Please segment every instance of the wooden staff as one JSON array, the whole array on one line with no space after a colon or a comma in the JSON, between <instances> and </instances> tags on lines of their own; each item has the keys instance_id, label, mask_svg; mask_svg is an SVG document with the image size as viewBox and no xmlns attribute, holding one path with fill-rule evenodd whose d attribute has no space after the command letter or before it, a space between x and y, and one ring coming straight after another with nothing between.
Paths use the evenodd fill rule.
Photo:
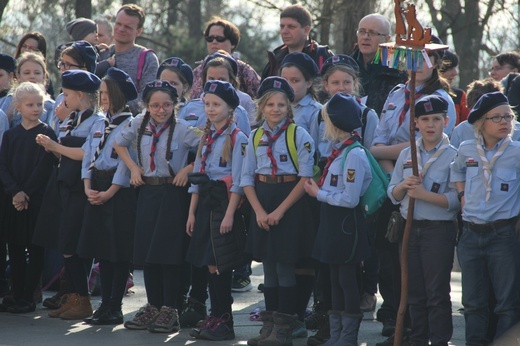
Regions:
<instances>
[{"instance_id":1,"label":"wooden staff","mask_svg":"<svg viewBox=\"0 0 520 346\"><path fill-rule=\"evenodd\" d=\"M408 247L414 213L415 199L410 197L405 227L403 235L401 253L401 290L399 310L398 311L393 346L402 346L404 322L407 307L408 289ZM417 153L415 134L416 125L415 124L415 92L416 72L412 70L409 83L410 95L410 117L409 121L410 141L410 148L412 164L413 175L419 176L418 168Z\"/></svg>"}]
</instances>

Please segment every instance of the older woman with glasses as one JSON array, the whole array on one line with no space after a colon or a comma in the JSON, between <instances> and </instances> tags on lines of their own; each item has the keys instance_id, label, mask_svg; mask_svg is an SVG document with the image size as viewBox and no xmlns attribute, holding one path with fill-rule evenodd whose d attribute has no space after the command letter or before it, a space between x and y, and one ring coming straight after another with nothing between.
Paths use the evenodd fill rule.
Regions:
<instances>
[{"instance_id":1,"label":"older woman with glasses","mask_svg":"<svg viewBox=\"0 0 520 346\"><path fill-rule=\"evenodd\" d=\"M232 23L219 17L212 17L206 25L204 35L207 45L208 56L220 50L223 50L232 55L239 43L240 39L240 30ZM238 64L238 71L237 76L239 80L239 90L249 94L252 98L256 98L258 89L260 82L260 78L256 71L248 64L240 60L235 58ZM202 74L204 63L207 57L193 70L194 78L191 96L192 99L199 98L203 88Z\"/></svg>"},{"instance_id":2,"label":"older woman with glasses","mask_svg":"<svg viewBox=\"0 0 520 346\"><path fill-rule=\"evenodd\" d=\"M500 81L506 77L512 72L520 72L520 54L516 52L512 51L499 54L493 58L492 64L488 71L490 77L497 81Z\"/></svg>"}]
</instances>

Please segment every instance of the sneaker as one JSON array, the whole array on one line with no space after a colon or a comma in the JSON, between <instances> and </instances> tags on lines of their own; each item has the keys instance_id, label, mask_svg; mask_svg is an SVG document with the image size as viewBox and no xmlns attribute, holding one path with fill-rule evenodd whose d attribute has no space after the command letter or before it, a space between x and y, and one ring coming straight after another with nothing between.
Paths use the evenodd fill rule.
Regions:
<instances>
[{"instance_id":1,"label":"sneaker","mask_svg":"<svg viewBox=\"0 0 520 346\"><path fill-rule=\"evenodd\" d=\"M36 303L22 299L17 301L12 305L11 305L7 308L7 312L16 313L25 313L34 312L36 307Z\"/></svg>"},{"instance_id":2,"label":"sneaker","mask_svg":"<svg viewBox=\"0 0 520 346\"><path fill-rule=\"evenodd\" d=\"M325 320L326 321L328 322L329 317L328 316L327 310L323 310L322 303L318 302L314 304L313 309L309 316L308 315L305 319L305 324L308 330L309 329L314 330L318 330Z\"/></svg>"},{"instance_id":3,"label":"sneaker","mask_svg":"<svg viewBox=\"0 0 520 346\"><path fill-rule=\"evenodd\" d=\"M110 309L108 305L105 305L101 304L96 310L93 314L93 315L84 319L83 322L87 323L88 324L93 324L93 320L101 318L103 315L107 315L110 311Z\"/></svg>"},{"instance_id":4,"label":"sneaker","mask_svg":"<svg viewBox=\"0 0 520 346\"><path fill-rule=\"evenodd\" d=\"M232 291L235 292L246 292L252 290L253 287L251 283L250 277L245 277L241 275L236 275L233 277L232 286Z\"/></svg>"},{"instance_id":5,"label":"sneaker","mask_svg":"<svg viewBox=\"0 0 520 346\"><path fill-rule=\"evenodd\" d=\"M204 320L207 315L206 310L206 306L195 299L190 297L188 298L182 311L179 318L181 327L196 327L199 321Z\"/></svg>"},{"instance_id":6,"label":"sneaker","mask_svg":"<svg viewBox=\"0 0 520 346\"><path fill-rule=\"evenodd\" d=\"M366 292L362 294L360 301L360 310L363 312L371 312L375 311L375 309L377 301L377 297L373 294Z\"/></svg>"},{"instance_id":7,"label":"sneaker","mask_svg":"<svg viewBox=\"0 0 520 346\"><path fill-rule=\"evenodd\" d=\"M296 319L292 326L292 337L293 339L300 338L307 338L308 335L306 326L304 321L299 321L301 320Z\"/></svg>"},{"instance_id":8,"label":"sneaker","mask_svg":"<svg viewBox=\"0 0 520 346\"><path fill-rule=\"evenodd\" d=\"M206 318L197 327L192 329L189 333L189 335L193 337L198 338L202 330L210 328L212 326L216 319L216 317L212 316L206 316Z\"/></svg>"},{"instance_id":9,"label":"sneaker","mask_svg":"<svg viewBox=\"0 0 520 346\"><path fill-rule=\"evenodd\" d=\"M323 322L319 327L316 332L315 335L311 336L307 339L307 345L310 346L316 346L321 345L327 342L330 338L330 326L328 318L327 320L323 320Z\"/></svg>"},{"instance_id":10,"label":"sneaker","mask_svg":"<svg viewBox=\"0 0 520 346\"><path fill-rule=\"evenodd\" d=\"M159 312L157 308L149 304L144 305L146 306L141 307L132 320L124 322L124 327L128 329L135 330L144 330L148 328L155 320L159 314Z\"/></svg>"},{"instance_id":11,"label":"sneaker","mask_svg":"<svg viewBox=\"0 0 520 346\"><path fill-rule=\"evenodd\" d=\"M235 335L233 327L233 322L230 315L227 313L219 318L215 318L211 326L202 330L197 338L199 339L206 340L216 341L231 340L235 339Z\"/></svg>"},{"instance_id":12,"label":"sneaker","mask_svg":"<svg viewBox=\"0 0 520 346\"><path fill-rule=\"evenodd\" d=\"M115 310L114 311L111 307L107 312L92 320L91 323L93 325L118 325L123 323L123 315L121 309Z\"/></svg>"},{"instance_id":13,"label":"sneaker","mask_svg":"<svg viewBox=\"0 0 520 346\"><path fill-rule=\"evenodd\" d=\"M179 318L177 310L171 307L162 306L160 311L154 322L148 327L148 331L154 333L171 333L178 332L180 329Z\"/></svg>"}]
</instances>

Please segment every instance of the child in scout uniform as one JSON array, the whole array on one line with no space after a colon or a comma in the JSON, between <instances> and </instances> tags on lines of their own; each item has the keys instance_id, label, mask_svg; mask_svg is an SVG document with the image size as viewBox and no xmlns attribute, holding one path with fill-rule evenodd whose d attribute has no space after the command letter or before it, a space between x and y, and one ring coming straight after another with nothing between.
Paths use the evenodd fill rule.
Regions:
<instances>
[{"instance_id":1,"label":"child in scout uniform","mask_svg":"<svg viewBox=\"0 0 520 346\"><path fill-rule=\"evenodd\" d=\"M462 142L451 166L451 179L456 185L462 209L463 231L457 246L457 253L462 272L462 300L466 325L466 344L481 345L491 342L486 336L488 324L488 295L491 283L496 299L494 311L498 316L496 338L500 337L520 320L520 293L518 289L520 282L520 263L518 235L515 228L520 210L520 186L518 178L520 174L520 143L511 139L513 121L515 117L506 96L500 92L491 92L483 95L472 108L467 121L474 126L476 138Z\"/></svg>"},{"instance_id":2,"label":"child in scout uniform","mask_svg":"<svg viewBox=\"0 0 520 346\"><path fill-rule=\"evenodd\" d=\"M451 339L453 328L450 295L450 282L456 234L456 215L460 205L454 184L450 183L450 165L456 153L456 149L450 146L448 136L442 132L448 120L446 116L448 105L447 101L436 95L429 95L418 101L415 106L416 125L421 135L417 142L417 157L419 165L419 176L413 176L410 147L405 148L399 156L388 189L388 195L394 204L400 204L400 213L403 218L407 217L410 196L416 199L408 250L409 281L408 306L411 322L411 331L410 340L413 344L427 345L430 340L432 345L446 345Z\"/></svg>"},{"instance_id":3,"label":"child in scout uniform","mask_svg":"<svg viewBox=\"0 0 520 346\"><path fill-rule=\"evenodd\" d=\"M298 289L295 272L297 264L305 263L310 258L315 231L309 204L304 195L303 184L313 176L314 150L314 142L308 133L300 126L293 128L291 103L294 99L294 93L286 79L278 77L268 77L260 85L257 120L262 124L250 135L243 166L241 184L253 210L246 249L251 252L254 259L262 260L264 272L264 295L266 302L266 311L261 313L264 324L260 335L248 341L248 345L284 345L291 342L293 325L297 319L298 299ZM293 164L289 145L296 147L298 165ZM262 136L256 137L259 130ZM289 135L287 131L292 131L293 135Z\"/></svg>"}]
</instances>

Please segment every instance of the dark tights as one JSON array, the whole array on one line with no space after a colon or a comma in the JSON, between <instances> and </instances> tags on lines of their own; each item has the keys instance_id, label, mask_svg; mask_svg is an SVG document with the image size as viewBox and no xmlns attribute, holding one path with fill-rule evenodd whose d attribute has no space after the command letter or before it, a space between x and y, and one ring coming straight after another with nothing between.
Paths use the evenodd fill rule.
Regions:
<instances>
[{"instance_id":1,"label":"dark tights","mask_svg":"<svg viewBox=\"0 0 520 346\"><path fill-rule=\"evenodd\" d=\"M220 317L227 313L232 317L232 307L233 299L231 294L232 276L232 271L217 274L215 273L209 274L209 291L211 303L211 316Z\"/></svg>"},{"instance_id":2,"label":"dark tights","mask_svg":"<svg viewBox=\"0 0 520 346\"><path fill-rule=\"evenodd\" d=\"M34 292L39 283L43 271L44 253L44 249L45 248L30 244L27 248L23 245L9 244L8 248L11 268L12 289L13 295L15 299L23 299L33 303L33 298ZM26 261L26 248L29 256L29 262Z\"/></svg>"},{"instance_id":3,"label":"dark tights","mask_svg":"<svg viewBox=\"0 0 520 346\"><path fill-rule=\"evenodd\" d=\"M330 265L331 288L332 298L332 310L343 311L350 314L360 314L360 298L357 272L358 264L354 263L355 264L343 264L339 265L335 264Z\"/></svg>"},{"instance_id":4,"label":"dark tights","mask_svg":"<svg viewBox=\"0 0 520 346\"><path fill-rule=\"evenodd\" d=\"M165 306L171 307L179 310L181 306L181 301L179 301L179 293L181 288L180 273L180 266L176 265L158 264L145 264L143 272L148 303L158 308Z\"/></svg>"},{"instance_id":5,"label":"dark tights","mask_svg":"<svg viewBox=\"0 0 520 346\"><path fill-rule=\"evenodd\" d=\"M88 287L88 274L90 271L92 263L92 259L84 259L80 258L76 255L69 257L64 257L65 272L66 272L65 276L71 287L71 292L79 294L81 296L89 296Z\"/></svg>"},{"instance_id":6,"label":"dark tights","mask_svg":"<svg viewBox=\"0 0 520 346\"><path fill-rule=\"evenodd\" d=\"M104 260L100 260L99 263L101 286L101 290L102 304L108 306L115 311L120 310L122 302L126 289L126 285L128 278L130 265L129 261L119 262L113 262Z\"/></svg>"}]
</instances>

